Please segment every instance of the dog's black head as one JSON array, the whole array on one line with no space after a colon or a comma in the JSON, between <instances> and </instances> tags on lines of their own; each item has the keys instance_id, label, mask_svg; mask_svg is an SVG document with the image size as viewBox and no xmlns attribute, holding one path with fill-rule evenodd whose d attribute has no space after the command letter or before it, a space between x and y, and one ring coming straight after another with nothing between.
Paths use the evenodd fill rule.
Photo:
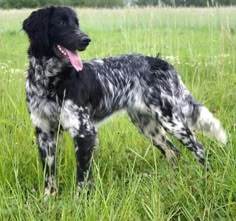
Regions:
<instances>
[{"instance_id":1,"label":"dog's black head","mask_svg":"<svg viewBox=\"0 0 236 221\"><path fill-rule=\"evenodd\" d=\"M74 11L67 7L59 7L51 6L51 7L40 9L31 13L31 14L23 23L23 30L27 33L30 40L30 45L29 52L30 56L34 56L38 58L45 56L45 57L49 57L56 56L62 59L69 59L71 63L75 68L78 71L82 69L82 62L78 55L77 56L76 50L83 51L88 45L91 40L86 34L81 31L79 27L79 23L76 15Z\"/></svg>"}]
</instances>

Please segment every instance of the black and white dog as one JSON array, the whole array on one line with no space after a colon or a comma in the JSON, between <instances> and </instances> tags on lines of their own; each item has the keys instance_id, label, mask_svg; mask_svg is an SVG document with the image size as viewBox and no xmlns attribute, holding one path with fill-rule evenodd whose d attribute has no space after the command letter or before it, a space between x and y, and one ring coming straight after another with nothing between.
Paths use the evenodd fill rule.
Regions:
<instances>
[{"instance_id":1,"label":"black and white dog","mask_svg":"<svg viewBox=\"0 0 236 221\"><path fill-rule=\"evenodd\" d=\"M173 135L189 149L193 152L201 163L205 163L203 146L197 141L191 129L196 129L211 135L223 143L227 143L227 136L219 121L210 113L208 109L195 100L182 82L180 77L172 66L158 57L151 57L138 54L122 55L98 60L82 61L76 51L83 51L88 45L91 39L80 30L78 20L74 11L66 7L50 7L35 11L23 22L23 28L28 35L30 42L30 46L28 50L29 60L29 66L26 84L26 99L31 118L35 127L39 150L45 171L45 194L51 194L55 192L55 163L56 139L58 128L68 131L74 140L77 163L77 172L78 186L82 187L86 178L90 173L90 160L96 141L96 124L113 113L120 110L126 110L132 121L146 137L153 142L170 161L180 153L164 133L168 132Z\"/></svg>"}]
</instances>

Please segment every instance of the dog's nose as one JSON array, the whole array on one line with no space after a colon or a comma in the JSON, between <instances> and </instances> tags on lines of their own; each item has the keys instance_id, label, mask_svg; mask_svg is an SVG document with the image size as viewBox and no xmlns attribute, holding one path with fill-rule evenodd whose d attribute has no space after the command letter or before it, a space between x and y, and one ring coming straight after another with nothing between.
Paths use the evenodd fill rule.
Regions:
<instances>
[{"instance_id":1,"label":"dog's nose","mask_svg":"<svg viewBox=\"0 0 236 221\"><path fill-rule=\"evenodd\" d=\"M91 40L88 36L83 36L81 39L81 43L85 45L88 45Z\"/></svg>"}]
</instances>

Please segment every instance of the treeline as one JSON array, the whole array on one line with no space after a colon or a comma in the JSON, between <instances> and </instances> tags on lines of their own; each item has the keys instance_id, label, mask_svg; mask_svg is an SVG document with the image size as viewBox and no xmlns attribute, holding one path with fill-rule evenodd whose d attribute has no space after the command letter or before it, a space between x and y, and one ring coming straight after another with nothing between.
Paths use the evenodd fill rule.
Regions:
<instances>
[{"instance_id":1,"label":"treeline","mask_svg":"<svg viewBox=\"0 0 236 221\"><path fill-rule=\"evenodd\" d=\"M69 6L88 7L97 7L97 8L101 7L110 8L116 7L137 6L163 6L184 7L188 7L193 6L198 7L221 6L236 5L236 0L0 0L0 8L32 8L41 7L49 5L65 5Z\"/></svg>"},{"instance_id":2,"label":"treeline","mask_svg":"<svg viewBox=\"0 0 236 221\"><path fill-rule=\"evenodd\" d=\"M135 4L139 6L146 6L150 5L155 6L165 6L184 7L193 7L191 6L197 7L201 7L220 6L225 6L236 5L236 0L134 0Z\"/></svg>"}]
</instances>

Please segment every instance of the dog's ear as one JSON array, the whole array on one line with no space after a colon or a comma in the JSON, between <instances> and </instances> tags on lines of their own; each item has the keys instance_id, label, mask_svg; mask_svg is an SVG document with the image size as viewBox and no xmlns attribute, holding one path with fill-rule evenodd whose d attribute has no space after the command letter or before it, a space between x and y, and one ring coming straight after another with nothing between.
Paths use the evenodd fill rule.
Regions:
<instances>
[{"instance_id":1,"label":"dog's ear","mask_svg":"<svg viewBox=\"0 0 236 221\"><path fill-rule=\"evenodd\" d=\"M48 26L50 17L52 13L53 7L49 7L47 8L39 9L39 10L32 12L30 16L26 19L24 20L23 25L23 30L27 33L30 40L32 46L35 45L39 50L39 48L44 49L44 50L48 48L49 44L48 33Z\"/></svg>"}]
</instances>

